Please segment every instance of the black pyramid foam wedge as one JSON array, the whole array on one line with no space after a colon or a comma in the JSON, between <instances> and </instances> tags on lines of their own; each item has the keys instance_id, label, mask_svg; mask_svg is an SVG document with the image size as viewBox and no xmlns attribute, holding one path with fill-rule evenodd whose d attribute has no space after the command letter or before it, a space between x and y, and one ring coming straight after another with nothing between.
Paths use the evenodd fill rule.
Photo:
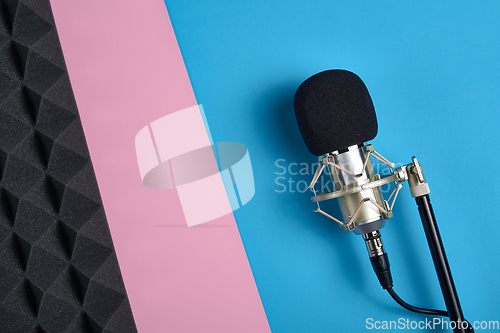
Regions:
<instances>
[{"instance_id":1,"label":"black pyramid foam wedge","mask_svg":"<svg viewBox=\"0 0 500 333\"><path fill-rule=\"evenodd\" d=\"M0 0L0 333L33 332L113 332L120 333L137 332L121 275L88 151L51 11L49 0Z\"/></svg>"}]
</instances>

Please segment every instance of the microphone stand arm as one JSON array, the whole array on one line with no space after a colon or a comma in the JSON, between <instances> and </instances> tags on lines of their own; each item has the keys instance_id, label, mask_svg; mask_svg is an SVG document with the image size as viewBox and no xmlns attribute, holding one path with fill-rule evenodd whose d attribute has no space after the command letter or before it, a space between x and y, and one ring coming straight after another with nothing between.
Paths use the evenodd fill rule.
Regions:
<instances>
[{"instance_id":1,"label":"microphone stand arm","mask_svg":"<svg viewBox=\"0 0 500 333\"><path fill-rule=\"evenodd\" d=\"M422 223L436 271L446 306L450 321L450 326L455 328L452 330L456 333L468 332L465 327L470 326L465 320L461 307L456 289L448 261L429 197L430 190L423 174L421 166L413 156L413 163L406 166L406 173L410 188L411 195L415 198Z\"/></svg>"}]
</instances>

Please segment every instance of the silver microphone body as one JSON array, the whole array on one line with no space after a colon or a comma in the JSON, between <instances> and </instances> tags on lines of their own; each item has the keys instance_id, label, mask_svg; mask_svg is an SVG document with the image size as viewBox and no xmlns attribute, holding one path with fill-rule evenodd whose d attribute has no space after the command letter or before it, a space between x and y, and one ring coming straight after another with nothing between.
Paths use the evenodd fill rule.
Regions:
<instances>
[{"instance_id":1,"label":"silver microphone body","mask_svg":"<svg viewBox=\"0 0 500 333\"><path fill-rule=\"evenodd\" d=\"M376 202L382 207L384 207L384 202L379 186L358 191L354 193L345 195L338 199L344 222L350 221L353 215L356 214L353 222L355 226L353 232L359 235L366 234L380 229L385 226L384 213L369 200L370 199ZM358 175L356 177L347 173L336 167L332 167L331 170L335 184L338 189L343 188L358 188L363 185L376 180L379 176L375 174L372 164L368 156L368 148L364 146L359 147L355 145L349 147L340 153L336 151L330 154L334 163L352 173ZM360 205L364 201L364 203Z\"/></svg>"}]
</instances>

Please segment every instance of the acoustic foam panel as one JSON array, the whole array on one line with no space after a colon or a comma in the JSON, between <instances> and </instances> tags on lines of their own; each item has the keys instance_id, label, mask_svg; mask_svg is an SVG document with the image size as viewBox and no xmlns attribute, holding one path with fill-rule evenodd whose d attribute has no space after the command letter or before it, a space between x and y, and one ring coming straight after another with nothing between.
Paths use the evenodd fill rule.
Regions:
<instances>
[{"instance_id":1,"label":"acoustic foam panel","mask_svg":"<svg viewBox=\"0 0 500 333\"><path fill-rule=\"evenodd\" d=\"M0 262L0 332L137 332L119 268L94 173L48 0L0 0Z\"/></svg>"}]
</instances>

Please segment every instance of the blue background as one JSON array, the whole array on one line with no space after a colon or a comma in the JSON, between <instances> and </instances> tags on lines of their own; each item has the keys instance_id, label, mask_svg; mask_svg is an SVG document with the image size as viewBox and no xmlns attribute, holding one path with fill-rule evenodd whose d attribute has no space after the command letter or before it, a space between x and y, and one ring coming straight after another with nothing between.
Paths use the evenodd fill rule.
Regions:
<instances>
[{"instance_id":1,"label":"blue background","mask_svg":"<svg viewBox=\"0 0 500 333\"><path fill-rule=\"evenodd\" d=\"M292 163L314 163L317 159L308 152L301 138L294 118L293 99L296 88L308 77L320 71L335 68L348 69L358 74L369 88L377 113L380 134L371 142L376 150L393 162L407 164L415 154L421 163L432 190L431 197L466 318L471 321L500 320L499 247L498 202L500 198L499 157L497 142L499 124L500 92L498 56L500 52L500 6L497 1L466 2L336 1L185 1L166 0L166 5L198 102L203 104L214 141L237 141L249 147L257 193L246 206L234 213L271 329L275 332L366 332L365 319L384 320L425 320L425 316L409 312L399 307L379 285L370 265L362 237L343 231L332 221L311 211L316 207L309 201L310 193L297 192L296 183L302 180L309 182L312 175L282 175L296 184L283 193L275 178L284 170L276 166L277 159L286 159L279 164L287 167ZM406 183L394 208L394 215L382 232L391 263L396 292L405 300L415 306L444 309L444 304L416 207ZM292 174L300 169L292 164Z\"/></svg>"}]
</instances>

